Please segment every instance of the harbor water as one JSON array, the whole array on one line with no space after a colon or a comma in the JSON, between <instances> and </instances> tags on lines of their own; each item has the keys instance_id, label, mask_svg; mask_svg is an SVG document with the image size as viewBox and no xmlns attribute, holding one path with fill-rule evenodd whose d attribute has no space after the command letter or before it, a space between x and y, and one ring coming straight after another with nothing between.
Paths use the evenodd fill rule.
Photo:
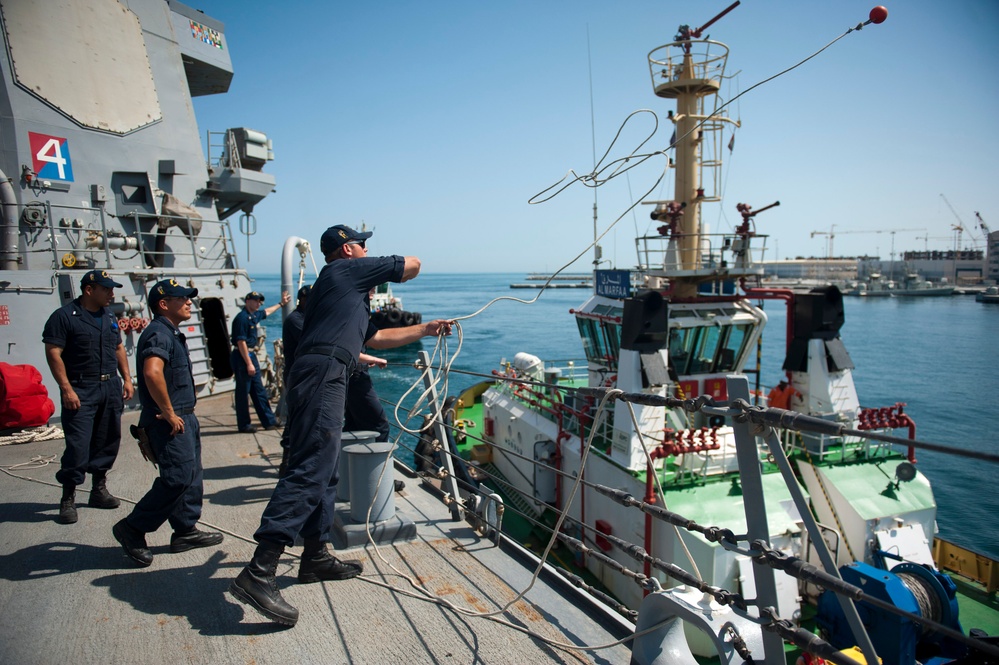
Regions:
<instances>
[{"instance_id":1,"label":"harbor water","mask_svg":"<svg viewBox=\"0 0 999 665\"><path fill-rule=\"evenodd\" d=\"M999 389L998 306L976 302L972 295L941 298L844 298L846 322L840 334L855 364L854 377L862 407L880 407L906 402L906 411L917 424L916 438L950 447L999 453L999 422L993 404ZM549 289L532 304L522 304L511 299L530 300L540 295L536 290L510 289L508 285L524 280L521 274L425 274L412 281L392 288L407 310L422 313L424 319L468 317L495 298L502 297L482 313L460 321L462 331L460 352L456 335L448 339L448 354L459 353L451 368L486 375L519 352L528 352L547 361L582 363L583 353L571 309L580 305L588 295L587 289ZM999 465L933 452L917 451L917 466L932 482L938 503L938 525L940 536L974 550L999 558ZM420 377L410 366L419 347L412 345L378 354L390 360L389 368L370 371L382 399L396 403ZM769 317L761 355L761 382L772 386L782 375L786 315L781 301L767 301L765 308ZM256 278L254 288L266 295L268 305L278 300L281 279L276 275ZM455 372L449 376L447 393L453 396L482 378ZM265 322L270 343L280 337L281 317L279 313ZM402 403L411 407L423 384L419 384ZM428 353L433 351L433 339L421 342ZM395 433L394 413L386 406Z\"/></svg>"}]
</instances>

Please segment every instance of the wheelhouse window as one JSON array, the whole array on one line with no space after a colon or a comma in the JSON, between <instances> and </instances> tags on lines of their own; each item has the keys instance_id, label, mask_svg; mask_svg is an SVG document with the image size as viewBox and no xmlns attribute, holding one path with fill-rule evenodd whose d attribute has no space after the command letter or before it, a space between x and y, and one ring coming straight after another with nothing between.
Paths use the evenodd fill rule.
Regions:
<instances>
[{"instance_id":1,"label":"wheelhouse window","mask_svg":"<svg viewBox=\"0 0 999 665\"><path fill-rule=\"evenodd\" d=\"M581 317L577 317L577 324L583 344L584 352L588 361L616 370L620 346L620 324L601 319L601 320Z\"/></svg>"},{"instance_id":2,"label":"wheelhouse window","mask_svg":"<svg viewBox=\"0 0 999 665\"><path fill-rule=\"evenodd\" d=\"M750 326L746 324L732 325L714 325L685 328L675 328L670 331L669 350L670 363L678 375L705 374L731 371L735 369L737 360L741 355L748 336Z\"/></svg>"},{"instance_id":3,"label":"wheelhouse window","mask_svg":"<svg viewBox=\"0 0 999 665\"><path fill-rule=\"evenodd\" d=\"M748 324L741 324L726 327L726 332L723 341L719 348L715 371L722 372L728 372L735 369L737 360L742 354L744 346L746 342L750 327Z\"/></svg>"}]
</instances>

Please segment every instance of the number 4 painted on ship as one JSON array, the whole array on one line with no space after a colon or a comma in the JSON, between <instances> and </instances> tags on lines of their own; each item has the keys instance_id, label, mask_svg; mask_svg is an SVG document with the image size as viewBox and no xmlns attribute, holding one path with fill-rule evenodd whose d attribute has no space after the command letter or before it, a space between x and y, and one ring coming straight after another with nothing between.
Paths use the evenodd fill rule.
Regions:
<instances>
[{"instance_id":1,"label":"number 4 painted on ship","mask_svg":"<svg viewBox=\"0 0 999 665\"><path fill-rule=\"evenodd\" d=\"M34 170L38 179L55 179L73 182L72 165L68 142L66 138L31 132L28 132Z\"/></svg>"}]
</instances>

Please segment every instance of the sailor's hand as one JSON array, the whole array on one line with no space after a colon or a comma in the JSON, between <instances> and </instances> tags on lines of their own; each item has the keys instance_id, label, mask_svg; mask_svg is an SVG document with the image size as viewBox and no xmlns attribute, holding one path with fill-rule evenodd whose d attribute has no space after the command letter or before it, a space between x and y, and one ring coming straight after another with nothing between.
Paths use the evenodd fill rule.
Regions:
<instances>
[{"instance_id":1,"label":"sailor's hand","mask_svg":"<svg viewBox=\"0 0 999 665\"><path fill-rule=\"evenodd\" d=\"M70 387L61 390L61 399L63 407L68 410L80 410L81 402L76 392Z\"/></svg>"},{"instance_id":2,"label":"sailor's hand","mask_svg":"<svg viewBox=\"0 0 999 665\"><path fill-rule=\"evenodd\" d=\"M364 353L359 353L359 363L370 367L372 366L376 366L380 368L384 368L388 365L386 359L374 356Z\"/></svg>"},{"instance_id":3,"label":"sailor's hand","mask_svg":"<svg viewBox=\"0 0 999 665\"><path fill-rule=\"evenodd\" d=\"M252 362L251 362L247 364L247 372L250 377L252 377L256 375L256 368Z\"/></svg>"},{"instance_id":4,"label":"sailor's hand","mask_svg":"<svg viewBox=\"0 0 999 665\"><path fill-rule=\"evenodd\" d=\"M167 422L171 427L171 436L174 436L178 433L183 433L185 430L183 419L175 413L166 414L160 413L156 415L156 418Z\"/></svg>"},{"instance_id":5,"label":"sailor's hand","mask_svg":"<svg viewBox=\"0 0 999 665\"><path fill-rule=\"evenodd\" d=\"M283 306L290 302L291 298L290 293L287 291L283 291L280 303Z\"/></svg>"},{"instance_id":6,"label":"sailor's hand","mask_svg":"<svg viewBox=\"0 0 999 665\"><path fill-rule=\"evenodd\" d=\"M424 336L447 336L451 335L452 326L456 323L452 320L434 320L424 325Z\"/></svg>"},{"instance_id":7,"label":"sailor's hand","mask_svg":"<svg viewBox=\"0 0 999 665\"><path fill-rule=\"evenodd\" d=\"M127 380L123 380L123 400L127 402L127 401L131 400L134 394L134 387L130 378Z\"/></svg>"}]
</instances>

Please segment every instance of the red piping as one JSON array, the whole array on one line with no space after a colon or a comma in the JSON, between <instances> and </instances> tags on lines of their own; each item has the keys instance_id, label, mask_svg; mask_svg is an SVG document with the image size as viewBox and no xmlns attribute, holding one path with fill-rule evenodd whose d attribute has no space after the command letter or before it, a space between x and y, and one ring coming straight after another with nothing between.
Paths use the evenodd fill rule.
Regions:
<instances>
[{"instance_id":1,"label":"red piping","mask_svg":"<svg viewBox=\"0 0 999 665\"><path fill-rule=\"evenodd\" d=\"M864 408L858 413L859 424L857 428L861 431L879 429L896 429L904 427L908 428L909 440L916 440L916 423L904 411L905 403L899 402L890 407ZM907 457L910 462L916 463L914 447L909 445Z\"/></svg>"},{"instance_id":2,"label":"red piping","mask_svg":"<svg viewBox=\"0 0 999 665\"><path fill-rule=\"evenodd\" d=\"M781 299L785 300L787 309L786 324L786 350L789 348L794 335L794 309L796 294L793 290L787 289L772 289L752 287L747 287L745 277L740 280L740 285L746 295L752 297L760 299Z\"/></svg>"}]
</instances>

